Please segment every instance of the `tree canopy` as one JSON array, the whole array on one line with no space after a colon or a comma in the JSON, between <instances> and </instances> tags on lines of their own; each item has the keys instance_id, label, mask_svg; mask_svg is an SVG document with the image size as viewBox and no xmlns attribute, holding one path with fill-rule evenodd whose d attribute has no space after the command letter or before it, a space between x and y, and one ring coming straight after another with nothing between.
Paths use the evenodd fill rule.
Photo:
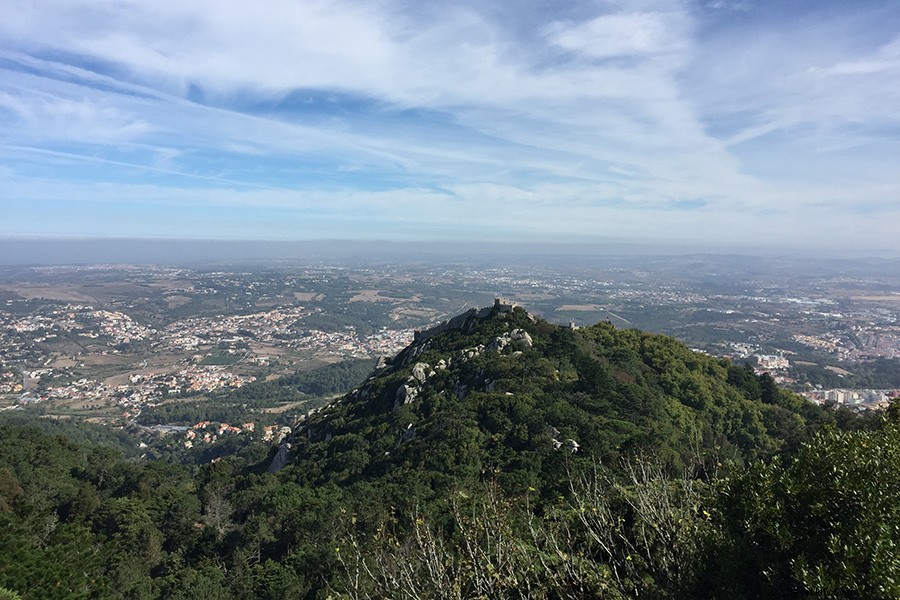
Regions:
<instances>
[{"instance_id":1,"label":"tree canopy","mask_svg":"<svg viewBox=\"0 0 900 600\"><path fill-rule=\"evenodd\" d=\"M895 598L900 580L900 420L892 409L875 426L815 406L744 367L691 351L673 339L603 323L577 330L551 325L518 309L481 318L420 339L342 398L296 423L283 469L268 472L278 448L254 441L198 467L129 458L97 437L73 439L21 423L0 425L0 592L27 598L633 598L780 597L789 598ZM318 378L318 394L356 372L339 368L332 383ZM300 378L285 385L295 390L307 384Z\"/></svg>"}]
</instances>

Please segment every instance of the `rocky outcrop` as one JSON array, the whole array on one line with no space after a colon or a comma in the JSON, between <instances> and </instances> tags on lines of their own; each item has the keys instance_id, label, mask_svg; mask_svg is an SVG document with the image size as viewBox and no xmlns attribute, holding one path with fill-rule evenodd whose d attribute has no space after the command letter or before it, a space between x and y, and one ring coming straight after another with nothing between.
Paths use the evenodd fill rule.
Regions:
<instances>
[{"instance_id":1,"label":"rocky outcrop","mask_svg":"<svg viewBox=\"0 0 900 600\"><path fill-rule=\"evenodd\" d=\"M571 453L575 453L579 450L580 446L576 440L569 438L560 441L561 433L556 427L548 426L545 430L545 434L549 439L554 450L559 450L564 447Z\"/></svg>"},{"instance_id":2,"label":"rocky outcrop","mask_svg":"<svg viewBox=\"0 0 900 600\"><path fill-rule=\"evenodd\" d=\"M523 329L518 328L498 336L488 344L487 349L491 351L502 352L508 347L514 344L528 348L533 347L533 341L529 333Z\"/></svg>"},{"instance_id":3,"label":"rocky outcrop","mask_svg":"<svg viewBox=\"0 0 900 600\"><path fill-rule=\"evenodd\" d=\"M295 424L295 435L303 435L309 442L320 442L330 440L333 435L328 426L330 410L347 403L369 400L376 394L380 395L385 393L377 381L385 377L391 377L399 371L405 371L405 380L394 388L393 405L394 410L421 400L425 392L434 383L436 376L458 369L467 362L488 352L497 352L512 356L520 355L522 350L533 346L533 340L526 330L519 328L500 334L486 344L482 344L456 351L452 356L443 356L432 365L417 358L432 349L432 338L441 333L451 331L471 332L480 321L496 316L511 313L517 306L498 297L492 306L479 309L471 309L434 327L416 332L414 341L392 360L381 358L368 378L357 388L330 404L310 411L305 415L298 418ZM480 372L475 380L464 376L465 384L458 375L444 382L444 377L437 378L444 384L434 391L439 394L451 394L462 400L472 391L502 393L495 389L495 381L484 378ZM415 430L404 432L405 437L415 435ZM533 316L527 315L533 322Z\"/></svg>"},{"instance_id":4,"label":"rocky outcrop","mask_svg":"<svg viewBox=\"0 0 900 600\"><path fill-rule=\"evenodd\" d=\"M395 397L394 409L414 401L418 398L422 387L427 381L436 375L436 372L428 363L420 362L414 365L409 376L406 380L397 390ZM447 368L445 363L443 368Z\"/></svg>"},{"instance_id":5,"label":"rocky outcrop","mask_svg":"<svg viewBox=\"0 0 900 600\"><path fill-rule=\"evenodd\" d=\"M419 386L408 383L405 383L399 387L396 393L394 407L395 409L401 406L412 403L419 396Z\"/></svg>"},{"instance_id":6,"label":"rocky outcrop","mask_svg":"<svg viewBox=\"0 0 900 600\"><path fill-rule=\"evenodd\" d=\"M500 314L512 312L518 306L501 298L496 298L493 306L477 309L471 309L444 322L431 328L415 332L413 343L398 355L394 361L394 365L401 366L411 364L414 359L426 349L428 340L441 333L448 331L456 331L469 332L478 321Z\"/></svg>"},{"instance_id":7,"label":"rocky outcrop","mask_svg":"<svg viewBox=\"0 0 900 600\"><path fill-rule=\"evenodd\" d=\"M418 362L414 365L411 376L419 385L423 384L429 377L434 375L434 372L427 363Z\"/></svg>"},{"instance_id":8,"label":"rocky outcrop","mask_svg":"<svg viewBox=\"0 0 900 600\"><path fill-rule=\"evenodd\" d=\"M515 329L510 332L510 338L512 342L521 342L525 347L529 348L533 347L533 340L528 332L523 329Z\"/></svg>"},{"instance_id":9,"label":"rocky outcrop","mask_svg":"<svg viewBox=\"0 0 900 600\"><path fill-rule=\"evenodd\" d=\"M290 443L285 443L280 446L276 454L273 458L268 468L268 473L276 473L288 464L291 445Z\"/></svg>"},{"instance_id":10,"label":"rocky outcrop","mask_svg":"<svg viewBox=\"0 0 900 600\"><path fill-rule=\"evenodd\" d=\"M457 355L457 359L463 362L465 362L483 353L485 349L485 346L481 344L480 345L470 348L461 349Z\"/></svg>"}]
</instances>

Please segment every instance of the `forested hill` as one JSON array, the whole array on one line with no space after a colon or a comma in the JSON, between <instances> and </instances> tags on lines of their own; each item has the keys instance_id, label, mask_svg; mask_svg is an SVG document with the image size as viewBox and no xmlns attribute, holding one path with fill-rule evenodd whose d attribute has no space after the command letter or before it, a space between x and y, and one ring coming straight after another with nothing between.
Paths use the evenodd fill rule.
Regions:
<instances>
[{"instance_id":1,"label":"forested hill","mask_svg":"<svg viewBox=\"0 0 900 600\"><path fill-rule=\"evenodd\" d=\"M407 479L406 486L418 486L424 496L493 476L509 494L534 489L556 494L567 489L567 471L583 463L617 464L621 457L644 455L679 473L686 467L752 460L790 451L834 416L777 386L769 376L758 377L748 368L693 352L672 338L633 330L620 330L605 322L575 330L536 319L521 308L500 307L463 314L448 325L419 335L416 341L353 393L300 424L292 441L292 475L308 484ZM404 497L420 500L420 494L409 492Z\"/></svg>"},{"instance_id":2,"label":"forested hill","mask_svg":"<svg viewBox=\"0 0 900 600\"><path fill-rule=\"evenodd\" d=\"M21 425L0 426L0 598L258 599L395 598L446 599L719 598L900 598L900 410L895 405L874 420L822 409L776 387L771 378L689 350L671 338L599 324L577 330L553 325L500 303L492 308L469 312L416 337L415 342L344 398L304 418L281 449L253 441L239 452L194 469L176 464L127 460L111 448L68 440Z\"/></svg>"}]
</instances>

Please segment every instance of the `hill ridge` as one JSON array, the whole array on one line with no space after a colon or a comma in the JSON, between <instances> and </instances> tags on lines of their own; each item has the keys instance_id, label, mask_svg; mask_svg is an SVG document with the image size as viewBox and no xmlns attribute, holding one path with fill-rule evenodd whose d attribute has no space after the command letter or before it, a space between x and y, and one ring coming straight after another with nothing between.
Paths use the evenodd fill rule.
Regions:
<instances>
[{"instance_id":1,"label":"hill ridge","mask_svg":"<svg viewBox=\"0 0 900 600\"><path fill-rule=\"evenodd\" d=\"M291 464L309 467L299 478L346 482L396 477L396 465L411 474L418 467L453 464L449 472L477 478L479 473L496 472L511 480L526 472L533 488L559 477L551 471L559 466L555 453L561 446L597 460L614 461L625 455L648 452L677 467L691 460L690 454L700 452L706 460L745 460L773 455L797 445L822 419L821 410L789 392L774 388L769 380L726 360L695 353L673 338L631 329L622 331L606 321L576 330L536 318L521 307L497 299L493 306L470 310L415 335L413 342L389 361L382 361L362 385L333 403L303 416L269 468L276 471Z\"/></svg>"}]
</instances>

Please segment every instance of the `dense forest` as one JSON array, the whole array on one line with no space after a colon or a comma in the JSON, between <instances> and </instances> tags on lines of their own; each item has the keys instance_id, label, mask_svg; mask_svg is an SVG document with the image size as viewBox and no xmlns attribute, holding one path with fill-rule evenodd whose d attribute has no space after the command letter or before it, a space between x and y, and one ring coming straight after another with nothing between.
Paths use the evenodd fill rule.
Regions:
<instances>
[{"instance_id":1,"label":"dense forest","mask_svg":"<svg viewBox=\"0 0 900 600\"><path fill-rule=\"evenodd\" d=\"M64 431L46 433L22 423L0 425L0 597L43 598L804 598L897 598L900 587L900 406L870 417L816 407L743 366L693 352L671 338L612 327L608 322L576 330L548 324L517 308L465 314L442 331L424 335L348 394L296 423L293 435L279 448L255 441L213 461L195 465L129 458L100 439L73 439ZM285 388L300 390L303 381L292 381Z\"/></svg>"}]
</instances>

